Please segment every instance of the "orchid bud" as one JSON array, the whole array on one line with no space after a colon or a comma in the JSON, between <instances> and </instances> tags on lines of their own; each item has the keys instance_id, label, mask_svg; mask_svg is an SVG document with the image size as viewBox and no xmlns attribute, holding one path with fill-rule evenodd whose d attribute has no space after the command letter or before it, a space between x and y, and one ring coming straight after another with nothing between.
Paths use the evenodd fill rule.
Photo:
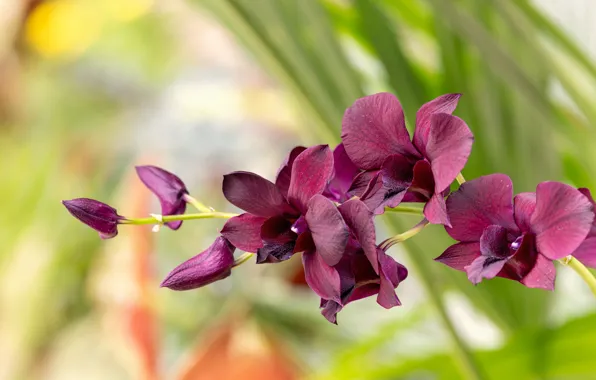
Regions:
<instances>
[{"instance_id":1,"label":"orchid bud","mask_svg":"<svg viewBox=\"0 0 596 380\"><path fill-rule=\"evenodd\" d=\"M183 263L170 272L163 282L161 283L161 287L166 287L175 290L188 290L198 288L209 284L227 277L231 274L231 270L234 265L234 255L235 248L226 238L219 236L209 248Z\"/></svg>"},{"instance_id":2,"label":"orchid bud","mask_svg":"<svg viewBox=\"0 0 596 380\"><path fill-rule=\"evenodd\" d=\"M117 225L126 218L119 216L116 209L106 204L93 199L83 198L79 198L71 200L61 201L67 209L73 216L97 231L102 239L107 239L115 237L118 234Z\"/></svg>"}]
</instances>

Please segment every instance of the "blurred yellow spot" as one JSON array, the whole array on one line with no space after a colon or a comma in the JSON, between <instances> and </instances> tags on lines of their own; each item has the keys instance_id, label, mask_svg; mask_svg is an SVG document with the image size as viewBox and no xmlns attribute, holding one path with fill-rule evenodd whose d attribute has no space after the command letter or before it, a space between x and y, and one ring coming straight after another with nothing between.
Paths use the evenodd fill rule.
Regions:
<instances>
[{"instance_id":1,"label":"blurred yellow spot","mask_svg":"<svg viewBox=\"0 0 596 380\"><path fill-rule=\"evenodd\" d=\"M26 39L30 46L46 57L55 58L72 58L80 55L98 38L103 22L102 16L88 6L89 3L73 0L63 0L43 3L37 7L29 18L26 25Z\"/></svg>"},{"instance_id":2,"label":"blurred yellow spot","mask_svg":"<svg viewBox=\"0 0 596 380\"><path fill-rule=\"evenodd\" d=\"M153 5L153 0L103 0L103 4L109 13L110 17L117 21L126 22L132 21L148 13Z\"/></svg>"}]
</instances>

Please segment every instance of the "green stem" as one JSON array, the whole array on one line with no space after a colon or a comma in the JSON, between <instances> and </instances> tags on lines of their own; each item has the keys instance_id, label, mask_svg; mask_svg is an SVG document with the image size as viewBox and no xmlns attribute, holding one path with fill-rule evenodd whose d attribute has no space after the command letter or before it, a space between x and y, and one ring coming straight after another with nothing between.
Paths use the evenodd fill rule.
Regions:
<instances>
[{"instance_id":1,"label":"green stem","mask_svg":"<svg viewBox=\"0 0 596 380\"><path fill-rule=\"evenodd\" d=\"M569 267L575 271L586 283L589 287L594 295L596 296L596 279L592 273L578 260L572 256L567 256L569 257L559 260L559 262Z\"/></svg>"},{"instance_id":2,"label":"green stem","mask_svg":"<svg viewBox=\"0 0 596 380\"><path fill-rule=\"evenodd\" d=\"M254 253L246 252L237 258L234 262L233 267L236 267L244 263L249 260L249 259L255 255Z\"/></svg>"},{"instance_id":3,"label":"green stem","mask_svg":"<svg viewBox=\"0 0 596 380\"><path fill-rule=\"evenodd\" d=\"M223 219L228 219L237 216L238 214L231 213L215 212L207 212L203 213L190 214L178 215L167 215L165 216L157 215L146 218L130 219L123 220L119 223L124 224L140 225L151 224L160 224L175 221L216 218Z\"/></svg>"},{"instance_id":4,"label":"green stem","mask_svg":"<svg viewBox=\"0 0 596 380\"><path fill-rule=\"evenodd\" d=\"M199 212L205 213L209 213L215 211L188 194L185 194L182 198L188 203L195 207Z\"/></svg>"},{"instance_id":5,"label":"green stem","mask_svg":"<svg viewBox=\"0 0 596 380\"><path fill-rule=\"evenodd\" d=\"M388 212L417 215L423 215L423 209L419 207L413 206L404 206L400 205L394 208L385 208L385 211Z\"/></svg>"},{"instance_id":6,"label":"green stem","mask_svg":"<svg viewBox=\"0 0 596 380\"><path fill-rule=\"evenodd\" d=\"M459 184L460 185L461 185L466 182L466 181L461 172L457 175L456 180Z\"/></svg>"}]
</instances>

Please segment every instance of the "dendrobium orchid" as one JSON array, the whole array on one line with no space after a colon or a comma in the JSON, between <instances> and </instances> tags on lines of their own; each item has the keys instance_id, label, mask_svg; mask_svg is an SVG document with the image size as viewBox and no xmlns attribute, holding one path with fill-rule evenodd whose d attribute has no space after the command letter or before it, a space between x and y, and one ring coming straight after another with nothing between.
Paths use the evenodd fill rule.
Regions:
<instances>
[{"instance_id":1,"label":"dendrobium orchid","mask_svg":"<svg viewBox=\"0 0 596 380\"><path fill-rule=\"evenodd\" d=\"M377 93L357 100L345 113L342 123L342 141L348 156L355 165L364 171L355 179L352 189L353 193L360 196L375 213L382 213L385 206L396 207L402 200L413 202L425 202L424 214L431 223L450 225L445 206L444 193L464 167L470 154L473 141L473 135L463 120L451 114L456 107L461 94L449 94L441 96L425 104L418 110L413 141L411 141L406 126L403 110L399 101L394 95L387 93Z\"/></svg>"},{"instance_id":2,"label":"dendrobium orchid","mask_svg":"<svg viewBox=\"0 0 596 380\"><path fill-rule=\"evenodd\" d=\"M248 172L234 172L224 176L223 187L223 194L229 202L247 212L229 220L220 232L236 247L247 252L257 252L257 263L278 262L289 259L294 253L302 251L301 235L310 233L305 219L311 197L322 194L333 172L333 157L328 145L318 145L307 149L295 148L290 154L287 161L283 164L274 183L256 174Z\"/></svg>"},{"instance_id":3,"label":"dendrobium orchid","mask_svg":"<svg viewBox=\"0 0 596 380\"><path fill-rule=\"evenodd\" d=\"M408 277L408 270L386 252L393 246L415 236L429 223L444 225L447 233L458 242L448 248L435 260L465 273L473 284L495 277L512 279L528 287L553 290L555 282L555 260L575 270L596 294L596 278L582 264L596 268L596 237L595 204L588 189L579 189L557 182L541 182L534 193L521 193L514 197L512 180L504 174L493 174L465 182L461 173L471 152L473 136L465 122L452 114L460 98L459 94L443 95L423 105L417 112L413 140L409 137L401 104L393 94L380 93L357 100L345 113L342 123L342 142L332 151L327 145L299 146L291 150L279 169L274 183L252 172L236 171L224 176L222 190L226 200L245 212L239 215L216 211L193 198L180 178L174 174L154 166L137 166L138 177L160 200L161 213L142 218L123 217L111 206L91 199L80 198L62 202L72 215L95 230L105 239L116 236L119 225L154 224L154 232L164 223L173 230L180 229L182 221L211 218L228 219L212 246L178 266L167 275L161 286L176 290L196 289L230 276L233 269L256 255L256 264L276 263L301 255L306 283L320 299L321 314L330 322L337 323L337 313L350 303L371 296L385 309L401 305L395 289ZM424 216L411 229L376 243L375 217L386 211L399 212ZM424 208L399 204L403 202L423 202ZM456 178L461 187L449 195L452 184ZM187 202L199 212L187 214ZM235 258L236 249L246 252Z\"/></svg>"},{"instance_id":4,"label":"dendrobium orchid","mask_svg":"<svg viewBox=\"0 0 596 380\"><path fill-rule=\"evenodd\" d=\"M535 193L520 193L513 198L513 185L510 178L502 174L492 174L464 183L457 191L450 195L447 201L447 212L453 226L445 228L449 235L460 243L451 246L436 260L456 269L466 271L471 282L477 284L484 278L488 279L497 276L518 281L530 288L554 289L555 267L552 260L564 258L578 248L589 232L594 219L593 207L590 201L579 191L568 185L556 182L543 182L538 185Z\"/></svg>"}]
</instances>

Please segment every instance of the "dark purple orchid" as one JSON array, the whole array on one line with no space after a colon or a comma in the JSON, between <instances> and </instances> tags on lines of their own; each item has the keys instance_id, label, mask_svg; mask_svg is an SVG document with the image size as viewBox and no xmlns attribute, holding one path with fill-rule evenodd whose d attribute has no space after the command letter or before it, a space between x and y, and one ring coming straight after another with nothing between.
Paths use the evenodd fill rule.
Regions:
<instances>
[{"instance_id":1,"label":"dark purple orchid","mask_svg":"<svg viewBox=\"0 0 596 380\"><path fill-rule=\"evenodd\" d=\"M225 225L221 232L233 245L242 250L257 253L257 263L287 261L294 253L304 251L304 246L310 244L311 236L305 217L312 197L323 192L333 172L333 157L328 145L319 145L308 148L298 147L293 149L279 171L275 183L251 172L235 172L224 176L223 192L228 201L247 212L229 220Z\"/></svg>"},{"instance_id":2,"label":"dark purple orchid","mask_svg":"<svg viewBox=\"0 0 596 380\"><path fill-rule=\"evenodd\" d=\"M327 213L328 218L318 218L326 221L327 227L320 230L313 230L314 249L303 252L303 262L306 280L309 285L321 298L322 313L331 323L336 323L336 314L348 303L377 294L377 302L387 309L401 304L395 293L395 289L407 276L408 270L375 245L376 236L373 218L373 214L363 202L357 199L351 199L337 207L337 214L324 207L322 212ZM328 256L340 257L336 264L330 265L325 255L321 255L320 248L321 245L334 253ZM321 196L315 196L311 202L330 202ZM312 204L313 210L321 209L320 204ZM322 235L317 242L317 231ZM320 239L326 240L323 244Z\"/></svg>"},{"instance_id":3,"label":"dark purple orchid","mask_svg":"<svg viewBox=\"0 0 596 380\"><path fill-rule=\"evenodd\" d=\"M185 213L187 204L185 198L188 193L185 185L180 178L172 173L158 167L148 165L146 166L137 166L136 170L139 177L146 187L158 197L161 207L162 215L180 215ZM179 229L183 221L172 221L164 224L173 230Z\"/></svg>"},{"instance_id":4,"label":"dark purple orchid","mask_svg":"<svg viewBox=\"0 0 596 380\"><path fill-rule=\"evenodd\" d=\"M398 99L390 93L378 93L358 100L346 110L342 123L342 141L348 156L355 165L364 171L355 178L351 192L359 196L376 213L382 213L385 206L395 207L402 201L414 201L425 202L424 214L431 223L450 225L446 210L444 197L451 184L464 167L470 154L473 141L473 135L463 120L451 114L457 106L461 94L449 94L441 96L423 105L417 112L413 143L406 128L403 110Z\"/></svg>"},{"instance_id":5,"label":"dark purple orchid","mask_svg":"<svg viewBox=\"0 0 596 380\"><path fill-rule=\"evenodd\" d=\"M591 229L586 238L576 250L572 253L572 257L573 256L585 265L592 268L596 268L596 219L592 225ZM589 189L585 188L580 188L579 191L587 197L594 207L596 207L596 205Z\"/></svg>"},{"instance_id":6,"label":"dark purple orchid","mask_svg":"<svg viewBox=\"0 0 596 380\"><path fill-rule=\"evenodd\" d=\"M235 248L226 238L219 236L209 248L183 263L170 272L161 284L161 287L166 287L175 290L188 290L198 288L228 277L234 264L234 255Z\"/></svg>"},{"instance_id":7,"label":"dark purple orchid","mask_svg":"<svg viewBox=\"0 0 596 380\"><path fill-rule=\"evenodd\" d=\"M118 234L117 225L126 218L118 215L117 210L106 204L93 199L83 198L62 201L62 203L73 216L90 227L99 232L99 236L103 239L107 239L115 237Z\"/></svg>"},{"instance_id":8,"label":"dark purple orchid","mask_svg":"<svg viewBox=\"0 0 596 380\"><path fill-rule=\"evenodd\" d=\"M523 193L516 195L513 201L513 186L510 178L502 174L494 174L475 179L465 183L455 192L450 195L447 201L447 212L453 227L445 227L450 236L459 242L446 250L437 260L455 269L466 271L469 279L476 284L484 278L502 277L518 281L528 287L552 290L554 286L555 274L554 260L565 257L578 248L590 230L594 219L592 204L581 192L567 185L556 182L543 182L538 185L535 193Z\"/></svg>"}]
</instances>

